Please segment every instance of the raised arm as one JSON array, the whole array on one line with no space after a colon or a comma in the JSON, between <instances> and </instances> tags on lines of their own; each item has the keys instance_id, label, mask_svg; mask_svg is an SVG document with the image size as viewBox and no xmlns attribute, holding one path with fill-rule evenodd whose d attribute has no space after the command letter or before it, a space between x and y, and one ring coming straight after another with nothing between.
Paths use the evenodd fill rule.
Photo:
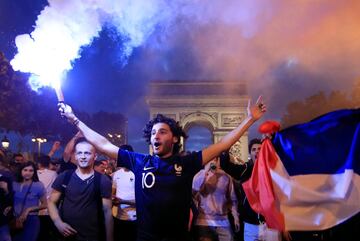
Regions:
<instances>
[{"instance_id":1,"label":"raised arm","mask_svg":"<svg viewBox=\"0 0 360 241\"><path fill-rule=\"evenodd\" d=\"M52 157L54 154L61 146L59 141L55 141L53 144L52 148L51 149L48 154L49 157Z\"/></svg>"},{"instance_id":2,"label":"raised arm","mask_svg":"<svg viewBox=\"0 0 360 241\"><path fill-rule=\"evenodd\" d=\"M73 112L71 107L70 106L63 103L59 103L59 110L62 116L65 116L69 122L76 126L78 129L88 141L94 145L97 150L101 152L114 159L117 159L118 152L119 148L118 147L114 145L104 137L99 134L90 128L77 118Z\"/></svg>"},{"instance_id":3,"label":"raised arm","mask_svg":"<svg viewBox=\"0 0 360 241\"><path fill-rule=\"evenodd\" d=\"M211 145L206 148L202 151L202 164L204 165L213 159L221 154L221 152L229 150L240 138L248 129L251 125L261 118L266 111L266 106L262 102L262 97L260 96L257 101L255 105L251 105L251 101L249 100L247 109L248 115L240 124L239 126L230 132L226 135L217 143Z\"/></svg>"},{"instance_id":4,"label":"raised arm","mask_svg":"<svg viewBox=\"0 0 360 241\"><path fill-rule=\"evenodd\" d=\"M75 164L76 164L75 158L73 154L74 153L74 149L75 141L79 138L84 136L82 134L79 130L74 136L66 145L64 149L63 156L63 160L66 162L70 161Z\"/></svg>"}]
</instances>

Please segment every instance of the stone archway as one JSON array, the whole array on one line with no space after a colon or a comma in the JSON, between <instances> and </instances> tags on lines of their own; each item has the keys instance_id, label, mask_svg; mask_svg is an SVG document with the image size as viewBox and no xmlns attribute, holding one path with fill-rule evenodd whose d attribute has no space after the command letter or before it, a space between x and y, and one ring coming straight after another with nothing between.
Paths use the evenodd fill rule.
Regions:
<instances>
[{"instance_id":1,"label":"stone archway","mask_svg":"<svg viewBox=\"0 0 360 241\"><path fill-rule=\"evenodd\" d=\"M150 109L150 118L153 118L157 113L161 113L178 121L183 127L185 131L189 130L192 125L200 125L206 127L212 132L213 142L217 142L226 134L237 126L245 118L248 98L246 94L246 84L238 82L202 81L195 82L191 81L153 81L150 85L150 92L146 99ZM248 135L247 133L232 147L231 152L238 158L246 161L248 156Z\"/></svg>"},{"instance_id":2,"label":"stone archway","mask_svg":"<svg viewBox=\"0 0 360 241\"><path fill-rule=\"evenodd\" d=\"M216 128L217 124L214 119L210 114L202 112L196 112L183 116L180 123L186 133L188 133L190 129L194 126L201 126L207 129L211 132L211 138L212 144L214 141L214 137L213 133ZM186 149L186 142L182 139L182 144L185 149Z\"/></svg>"}]
</instances>

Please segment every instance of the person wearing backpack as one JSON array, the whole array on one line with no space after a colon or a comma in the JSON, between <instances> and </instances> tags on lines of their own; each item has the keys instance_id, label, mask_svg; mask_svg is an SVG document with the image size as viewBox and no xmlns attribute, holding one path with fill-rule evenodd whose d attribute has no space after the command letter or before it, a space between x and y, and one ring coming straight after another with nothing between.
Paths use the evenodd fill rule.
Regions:
<instances>
[{"instance_id":1,"label":"person wearing backpack","mask_svg":"<svg viewBox=\"0 0 360 241\"><path fill-rule=\"evenodd\" d=\"M95 147L83 138L79 138L75 143L74 147L77 166L76 170L68 170L58 176L52 186L53 190L50 196L48 207L50 216L64 240L79 241L101 241L105 240L109 241L113 241L113 223L111 209L112 205L111 196L111 191L112 185L110 180L106 176L94 171L93 167L96 156L96 152Z\"/></svg>"}]
</instances>

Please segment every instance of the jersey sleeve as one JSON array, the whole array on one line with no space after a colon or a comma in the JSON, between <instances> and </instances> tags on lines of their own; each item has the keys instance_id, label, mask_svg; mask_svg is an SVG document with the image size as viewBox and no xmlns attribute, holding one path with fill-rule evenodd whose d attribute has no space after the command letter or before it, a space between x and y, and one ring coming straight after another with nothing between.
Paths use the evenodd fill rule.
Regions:
<instances>
[{"instance_id":1,"label":"jersey sleeve","mask_svg":"<svg viewBox=\"0 0 360 241\"><path fill-rule=\"evenodd\" d=\"M193 152L190 154L180 158L182 158L183 165L187 168L186 169L189 171L190 175L195 176L195 174L199 172L203 167L202 162L202 151L197 151L199 152Z\"/></svg>"},{"instance_id":2,"label":"jersey sleeve","mask_svg":"<svg viewBox=\"0 0 360 241\"><path fill-rule=\"evenodd\" d=\"M141 164L143 161L145 157L145 155L140 153L132 152L125 150L119 149L118 153L117 166L124 167L132 171L133 172L135 172L135 169L139 166L141 166Z\"/></svg>"}]
</instances>

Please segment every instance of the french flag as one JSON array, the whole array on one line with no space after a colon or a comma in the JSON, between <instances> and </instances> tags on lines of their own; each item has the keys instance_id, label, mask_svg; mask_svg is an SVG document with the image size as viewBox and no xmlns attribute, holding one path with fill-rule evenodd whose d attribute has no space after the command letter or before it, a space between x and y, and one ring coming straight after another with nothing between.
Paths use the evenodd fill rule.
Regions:
<instances>
[{"instance_id":1,"label":"french flag","mask_svg":"<svg viewBox=\"0 0 360 241\"><path fill-rule=\"evenodd\" d=\"M243 186L249 202L254 210L264 216L269 227L280 230L304 231L309 230L323 230L334 226L347 220L360 212L360 109L353 110L340 110L326 114L308 123L293 126L276 133L272 141L266 138L263 143L251 177ZM265 122L260 128L263 132L273 132L279 127L270 122Z\"/></svg>"}]
</instances>

